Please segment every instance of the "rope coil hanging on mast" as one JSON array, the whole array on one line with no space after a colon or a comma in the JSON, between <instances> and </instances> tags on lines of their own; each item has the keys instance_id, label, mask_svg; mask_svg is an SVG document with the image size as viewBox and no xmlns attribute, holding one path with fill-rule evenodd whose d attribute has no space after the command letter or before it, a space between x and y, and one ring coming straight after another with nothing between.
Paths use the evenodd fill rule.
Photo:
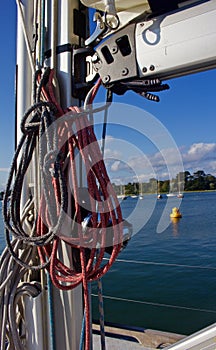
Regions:
<instances>
[{"instance_id":1,"label":"rope coil hanging on mast","mask_svg":"<svg viewBox=\"0 0 216 350\"><path fill-rule=\"evenodd\" d=\"M53 91L52 82L54 71L47 68L43 74L39 71L35 73L34 90L34 104L25 114L21 123L22 136L13 161L5 194L3 209L8 249L14 260L26 269L37 270L45 267L49 272L52 282L56 287L66 291L83 283L86 324L86 349L89 349L90 340L88 335L90 325L88 283L101 277L109 270L122 247L123 233L123 220L118 200L107 174L102 155L92 126L88 119L88 109L82 110L77 107L70 107L64 112L55 99ZM39 209L32 226L31 235L26 231L19 210L23 183L32 159L38 140L39 146L39 162L41 175L42 189ZM76 150L81 154L86 169L88 188L88 202L91 206L83 209L78 183L75 154ZM68 245L75 253L74 261L72 266L68 266L57 256L61 244ZM21 248L32 256L32 249L37 248L41 263L38 263L38 257L31 258L28 262L22 260L22 254L14 249L14 243L9 240L12 232L15 242L22 242ZM74 211L71 218L73 223L69 239L61 232L66 214L70 216L68 204L70 200ZM103 258L108 244L107 235L112 242L112 248L109 260L104 265ZM91 105L100 85L100 80L93 89L89 101ZM67 184L68 172L72 176L72 195L69 191ZM88 213L90 219L87 226L83 231L83 222ZM31 193L31 205L35 195ZM89 112L94 113L94 109L90 108ZM14 184L11 183L15 174ZM108 225L113 228L107 230ZM11 196L10 203L7 199Z\"/></svg>"},{"instance_id":2,"label":"rope coil hanging on mast","mask_svg":"<svg viewBox=\"0 0 216 350\"><path fill-rule=\"evenodd\" d=\"M90 118L92 114L105 110L106 116L109 103L104 106L96 108L91 107L101 83L101 79L97 82L88 95L83 109L73 106L64 110L59 103L54 85L57 81L54 69L56 64L55 53L56 39L53 35L51 68L40 69L44 64L44 33L45 27L44 6L45 2L41 0L41 8L35 15L34 21L35 29L34 34L37 38L37 17L41 15L39 27L39 42L34 41L34 47L32 51L20 0L17 0L29 59L32 71L34 75L33 84L32 105L25 113L21 121L20 127L22 134L12 164L5 193L3 205L3 213L7 246L1 258L3 266L10 260L7 272L9 277L0 285L4 299L11 287L13 296L20 281L28 274L36 273L42 269L46 269L54 286L62 290L70 290L81 284L83 285L85 326L85 349L89 350L91 341L91 324L89 295L88 288L89 282L99 279L109 270L125 243L123 239L123 220L120 206L117 197L109 179L103 159L103 152L99 147ZM16 349L23 349L24 337L18 326L7 317L4 308L3 327L1 334L0 346L2 350L7 339ZM79 186L76 153L80 154L85 168L88 188L85 192L85 199L87 206L83 205L82 196L82 190ZM36 184L28 187L28 199L22 211L20 210L23 190L30 170L38 166L40 170L35 172L35 183L42 184L41 189L36 188ZM72 262L67 265L61 257L61 251L63 246L72 251ZM36 295L42 290L29 284L30 295ZM70 218L70 224L65 235L64 225L66 216ZM108 261L103 260L106 251L110 254ZM56 30L58 22L54 21L52 31ZM53 6L53 16L56 16L56 8ZM21 266L20 275L14 276ZM68 183L71 178L71 189ZM34 164L38 157L38 165ZM16 286L11 286L13 280ZM5 331L7 324L8 332Z\"/></svg>"}]
</instances>

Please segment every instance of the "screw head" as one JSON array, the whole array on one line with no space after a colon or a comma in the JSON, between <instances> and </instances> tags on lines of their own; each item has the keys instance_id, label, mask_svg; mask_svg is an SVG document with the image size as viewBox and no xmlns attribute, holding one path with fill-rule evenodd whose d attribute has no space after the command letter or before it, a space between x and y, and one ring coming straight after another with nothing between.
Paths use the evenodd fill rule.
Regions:
<instances>
[{"instance_id":1,"label":"screw head","mask_svg":"<svg viewBox=\"0 0 216 350\"><path fill-rule=\"evenodd\" d=\"M143 67L142 70L143 73L146 73L147 71L147 67Z\"/></svg>"},{"instance_id":2,"label":"screw head","mask_svg":"<svg viewBox=\"0 0 216 350\"><path fill-rule=\"evenodd\" d=\"M150 71L154 71L155 70L155 66L153 65L152 65L149 67Z\"/></svg>"},{"instance_id":3,"label":"screw head","mask_svg":"<svg viewBox=\"0 0 216 350\"><path fill-rule=\"evenodd\" d=\"M124 76L128 75L129 71L127 67L126 67L123 69L122 70L121 74L122 72L122 76Z\"/></svg>"},{"instance_id":4,"label":"screw head","mask_svg":"<svg viewBox=\"0 0 216 350\"><path fill-rule=\"evenodd\" d=\"M111 79L109 75L105 76L102 80L104 84L108 83L110 80Z\"/></svg>"},{"instance_id":5,"label":"screw head","mask_svg":"<svg viewBox=\"0 0 216 350\"><path fill-rule=\"evenodd\" d=\"M113 46L111 49L111 53L114 54L116 54L118 51L118 47L117 46Z\"/></svg>"}]
</instances>

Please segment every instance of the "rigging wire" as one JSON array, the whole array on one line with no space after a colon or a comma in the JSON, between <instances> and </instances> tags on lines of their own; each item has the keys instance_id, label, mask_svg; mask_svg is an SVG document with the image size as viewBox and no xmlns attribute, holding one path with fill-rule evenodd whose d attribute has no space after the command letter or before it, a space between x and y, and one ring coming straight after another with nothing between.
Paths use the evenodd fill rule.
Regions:
<instances>
[{"instance_id":1,"label":"rigging wire","mask_svg":"<svg viewBox=\"0 0 216 350\"><path fill-rule=\"evenodd\" d=\"M105 319L104 314L103 295L102 279L100 277L97 282L98 298L99 317L100 327L100 328L101 350L106 350L105 331L105 325L104 321ZM104 112L104 119L102 131L102 143L101 148L102 156L104 159L105 146L105 142L107 126L108 112L108 107ZM112 101L113 93L109 90L107 90L106 104L108 105L113 102Z\"/></svg>"},{"instance_id":2,"label":"rigging wire","mask_svg":"<svg viewBox=\"0 0 216 350\"><path fill-rule=\"evenodd\" d=\"M116 301L130 302L131 303L142 304L154 306L159 307L164 307L178 309L193 311L203 312L208 313L215 313L216 315L216 310L211 310L202 308L198 308L182 306L169 304L152 302L148 301L144 301L131 299L123 298L114 296L104 295L103 296L104 299L108 299ZM97 297L97 294L92 294L93 297Z\"/></svg>"},{"instance_id":3,"label":"rigging wire","mask_svg":"<svg viewBox=\"0 0 216 350\"><path fill-rule=\"evenodd\" d=\"M104 300L105 299L109 299L115 301L119 301L131 303L141 304L154 306L159 307L165 307L169 308L199 312L211 313L215 314L216 310L212 310L203 308L197 308L170 304L153 302L149 301L137 300L126 298L117 297L115 296L103 295ZM215 271L216 269L215 267L208 266L192 265L179 264L171 263L165 263L150 261L143 261L127 259L121 259L117 258L115 262L124 263L134 264L149 265L161 266L170 267L178 267L190 269L198 269L211 270ZM93 293L92 294L93 297L98 297L98 295ZM105 261L108 258L104 258Z\"/></svg>"},{"instance_id":4,"label":"rigging wire","mask_svg":"<svg viewBox=\"0 0 216 350\"><path fill-rule=\"evenodd\" d=\"M168 263L149 261L132 260L128 259L121 259L117 258L116 261L117 262L135 264L151 265L162 266L179 267L191 269L201 269L212 270L216 270L216 267L210 266L195 265L191 265L172 263ZM108 258L104 258L105 261Z\"/></svg>"}]
</instances>

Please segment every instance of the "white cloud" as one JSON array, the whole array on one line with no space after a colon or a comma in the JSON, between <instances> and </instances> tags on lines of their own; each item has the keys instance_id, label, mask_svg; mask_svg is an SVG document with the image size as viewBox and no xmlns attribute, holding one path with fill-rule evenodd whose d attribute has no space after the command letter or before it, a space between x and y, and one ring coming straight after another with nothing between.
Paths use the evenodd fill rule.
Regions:
<instances>
[{"instance_id":1,"label":"white cloud","mask_svg":"<svg viewBox=\"0 0 216 350\"><path fill-rule=\"evenodd\" d=\"M209 173L216 176L216 143L203 143L205 142L194 143L188 147L184 146L179 147L179 149L169 148L163 149L154 153L148 154L141 151L141 149L131 147L125 143L118 143L113 136L107 136L105 152L105 162L111 181L117 184L132 182L147 182L151 178L156 178L163 180L175 177L178 172L181 171L187 170L192 173L198 170L204 170L205 174ZM0 190L4 189L8 174L9 168L0 167ZM180 169L178 164L176 164L176 152L180 151L183 161L183 168Z\"/></svg>"},{"instance_id":2,"label":"white cloud","mask_svg":"<svg viewBox=\"0 0 216 350\"><path fill-rule=\"evenodd\" d=\"M207 173L211 173L212 175L216 175L216 143L205 143L201 142L199 143L195 143L190 146L188 150L186 149L182 149L182 156L184 164L185 169L191 171L203 170Z\"/></svg>"},{"instance_id":3,"label":"white cloud","mask_svg":"<svg viewBox=\"0 0 216 350\"><path fill-rule=\"evenodd\" d=\"M209 162L209 168L212 169L212 172L216 173L216 160L213 160Z\"/></svg>"},{"instance_id":4,"label":"white cloud","mask_svg":"<svg viewBox=\"0 0 216 350\"><path fill-rule=\"evenodd\" d=\"M183 154L184 161L197 161L210 156L211 157L215 157L216 149L216 144L214 143L195 143L191 145L187 153Z\"/></svg>"},{"instance_id":5,"label":"white cloud","mask_svg":"<svg viewBox=\"0 0 216 350\"><path fill-rule=\"evenodd\" d=\"M122 157L122 156L121 152L118 151L113 149L107 148L105 148L104 157L105 159L109 158L116 159L121 159Z\"/></svg>"},{"instance_id":6,"label":"white cloud","mask_svg":"<svg viewBox=\"0 0 216 350\"><path fill-rule=\"evenodd\" d=\"M106 135L106 141L105 139L106 144L109 144L115 141L115 138L114 137L110 135Z\"/></svg>"},{"instance_id":7,"label":"white cloud","mask_svg":"<svg viewBox=\"0 0 216 350\"><path fill-rule=\"evenodd\" d=\"M192 173L198 170L204 170L205 173L210 173L216 177L216 143L205 143L201 142L199 143L195 143L187 147L183 146L178 149L169 148L158 151L152 154L137 153L132 156L128 151L127 157L124 156L124 161L121 160L121 152L116 151L117 153L114 158L108 161L109 166L108 167L109 174L112 180L117 183L124 183L136 181L147 181L151 178L156 178L163 180L175 177L180 171L188 170ZM175 160L180 158L176 156L176 152L181 153L183 164L178 164ZM113 152L113 156L115 151L110 150L110 154Z\"/></svg>"},{"instance_id":8,"label":"white cloud","mask_svg":"<svg viewBox=\"0 0 216 350\"><path fill-rule=\"evenodd\" d=\"M0 168L0 172L9 172L10 168Z\"/></svg>"},{"instance_id":9,"label":"white cloud","mask_svg":"<svg viewBox=\"0 0 216 350\"><path fill-rule=\"evenodd\" d=\"M111 166L111 171L115 172L120 170L121 162L119 161L114 161L114 162Z\"/></svg>"}]
</instances>

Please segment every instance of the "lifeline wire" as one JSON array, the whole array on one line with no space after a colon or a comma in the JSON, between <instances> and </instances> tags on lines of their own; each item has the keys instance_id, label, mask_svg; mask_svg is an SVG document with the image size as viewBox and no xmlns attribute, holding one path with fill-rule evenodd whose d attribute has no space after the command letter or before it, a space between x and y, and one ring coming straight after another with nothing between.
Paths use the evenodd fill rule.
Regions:
<instances>
[{"instance_id":1,"label":"lifeline wire","mask_svg":"<svg viewBox=\"0 0 216 350\"><path fill-rule=\"evenodd\" d=\"M133 264L153 265L160 266L179 267L181 267L191 269L201 269L212 270L216 270L216 267L210 266L195 265L191 265L172 263L168 263L149 261L133 260L129 259L116 259L116 262L119 262ZM105 261L108 258L104 258Z\"/></svg>"},{"instance_id":2,"label":"lifeline wire","mask_svg":"<svg viewBox=\"0 0 216 350\"><path fill-rule=\"evenodd\" d=\"M103 297L104 299L108 299L116 301L128 302L132 303L150 305L160 307L164 307L178 309L193 311L209 313L216 313L216 310L214 310L198 308L184 306L176 305L161 303L154 303L156 302L137 300L119 297L114 296L104 295ZM96 294L92 294L93 297L97 297L97 295Z\"/></svg>"}]
</instances>

